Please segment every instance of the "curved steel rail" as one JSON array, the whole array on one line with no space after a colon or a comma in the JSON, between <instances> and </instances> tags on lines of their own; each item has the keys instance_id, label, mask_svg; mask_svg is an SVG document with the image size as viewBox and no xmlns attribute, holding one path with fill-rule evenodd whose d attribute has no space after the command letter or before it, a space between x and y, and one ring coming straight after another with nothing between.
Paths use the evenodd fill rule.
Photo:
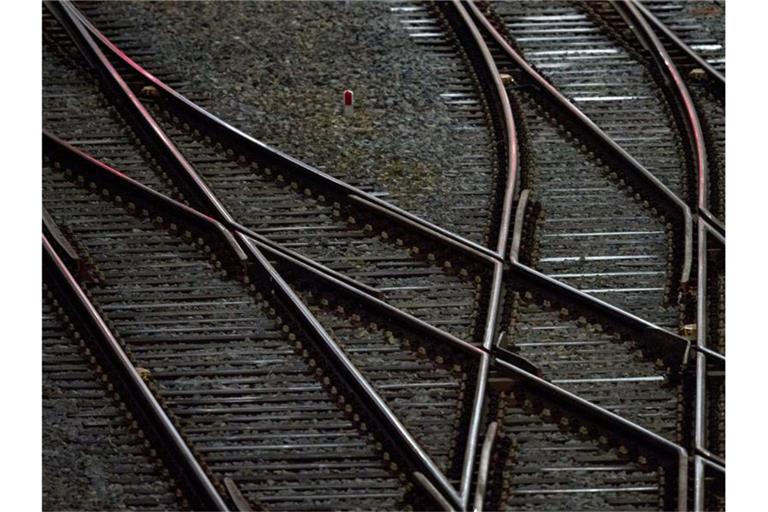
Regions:
<instances>
[{"instance_id":1,"label":"curved steel rail","mask_svg":"<svg viewBox=\"0 0 768 512\"><path fill-rule=\"evenodd\" d=\"M715 85L719 94L724 95L726 82L725 76L716 69L704 59L699 54L683 41L669 28L661 21L646 7L640 2L636 2L635 6L650 23L660 32L679 50L692 60L695 64L706 72Z\"/></svg>"},{"instance_id":2,"label":"curved steel rail","mask_svg":"<svg viewBox=\"0 0 768 512\"><path fill-rule=\"evenodd\" d=\"M713 479L717 480L721 487L725 488L725 467L699 456L694 456L694 470L695 474L694 493L693 508L697 511L707 511L706 505L707 489L705 489L704 484L707 472L713 475Z\"/></svg>"},{"instance_id":3,"label":"curved steel rail","mask_svg":"<svg viewBox=\"0 0 768 512\"><path fill-rule=\"evenodd\" d=\"M507 248L514 200L519 182L519 168L520 164L516 128L509 98L492 55L482 36L469 15L458 0L453 0L452 4L446 3L438 3L470 58L470 62L491 106L490 114L494 121L494 128L502 133L499 137L501 144L498 161L499 168L504 171L504 190L501 204L499 226L497 231L495 252L503 261ZM480 58L471 58L476 55ZM455 12L451 12L451 6Z\"/></svg>"},{"instance_id":4,"label":"curved steel rail","mask_svg":"<svg viewBox=\"0 0 768 512\"><path fill-rule=\"evenodd\" d=\"M709 187L708 162L704 136L699 117L689 91L682 76L660 40L637 7L636 0L625 2L611 1L616 10L623 15L638 38L647 48L658 68L659 72L664 79L661 84L667 89L670 96L676 99L672 103L678 110L678 116L684 125L695 174L697 178L697 189L696 204L698 208L708 209Z\"/></svg>"},{"instance_id":5,"label":"curved steel rail","mask_svg":"<svg viewBox=\"0 0 768 512\"><path fill-rule=\"evenodd\" d=\"M482 448L481 453L480 461L478 469L478 476L475 494L474 507L473 512L482 512L484 502L485 492L487 485L488 474L490 466L493 445L497 432L498 424L495 420L488 427Z\"/></svg>"},{"instance_id":6,"label":"curved steel rail","mask_svg":"<svg viewBox=\"0 0 768 512\"><path fill-rule=\"evenodd\" d=\"M326 188L346 201L353 201L375 214L386 216L388 220L393 221L424 236L449 245L472 259L478 260L497 259L495 252L490 249L434 224L327 174L276 149L255 139L208 112L191 101L154 76L130 58L103 34L81 13L66 2L68 10L99 43L105 49L124 64L143 81L157 89L161 97L176 109L179 116L183 116L194 124L202 126L218 138L226 139L228 144L241 154L250 156L256 161L265 162L278 166L303 178Z\"/></svg>"},{"instance_id":7,"label":"curved steel rail","mask_svg":"<svg viewBox=\"0 0 768 512\"><path fill-rule=\"evenodd\" d=\"M472 414L462 468L460 493L464 510L469 507L472 479L486 398L491 354L499 327L502 297L502 285L504 269L503 261L507 250L514 199L519 181L519 156L515 124L509 99L494 59L480 32L469 14L459 0L438 4L470 59L480 83L486 90L486 94L491 110L490 114L494 120L495 129L503 132L502 140L503 150L499 152L499 167L506 170L495 253L501 261L494 261L487 305L486 321L484 326L482 346L485 351L481 357L473 400ZM483 496L475 495L475 500L483 501ZM484 485L477 490L484 492Z\"/></svg>"},{"instance_id":8,"label":"curved steel rail","mask_svg":"<svg viewBox=\"0 0 768 512\"><path fill-rule=\"evenodd\" d=\"M156 447L163 456L167 467L173 470L190 499L192 506L200 510L229 510L227 505L171 420L145 383L111 331L45 235L43 235L44 265L51 279L55 281L60 292L66 295L68 304L80 318L81 325L85 325L96 339L96 353L101 354L104 364L112 370L114 381L128 398L124 401L133 409L143 428L159 440Z\"/></svg>"},{"instance_id":9,"label":"curved steel rail","mask_svg":"<svg viewBox=\"0 0 768 512\"><path fill-rule=\"evenodd\" d=\"M515 215L514 226L509 259L514 262L518 261L520 249L523 233L522 233L526 210L530 193L530 189L524 189L520 194L520 199L519 199Z\"/></svg>"},{"instance_id":10,"label":"curved steel rail","mask_svg":"<svg viewBox=\"0 0 768 512\"><path fill-rule=\"evenodd\" d=\"M468 0L466 4L474 17L505 54L515 63L535 86L561 109L582 129L588 140L599 147L618 164L619 169L627 173L628 177L658 194L662 206L677 223L683 235L682 246L682 260L680 280L682 284L687 283L690 277L692 261L692 218L689 206L620 146L531 66L509 43L478 7L474 0Z\"/></svg>"},{"instance_id":11,"label":"curved steel rail","mask_svg":"<svg viewBox=\"0 0 768 512\"><path fill-rule=\"evenodd\" d=\"M42 223L43 233L49 242L59 255L61 259L76 269L80 275L83 271L83 265L76 251L69 242L60 230L50 215L45 207L42 208Z\"/></svg>"}]
</instances>

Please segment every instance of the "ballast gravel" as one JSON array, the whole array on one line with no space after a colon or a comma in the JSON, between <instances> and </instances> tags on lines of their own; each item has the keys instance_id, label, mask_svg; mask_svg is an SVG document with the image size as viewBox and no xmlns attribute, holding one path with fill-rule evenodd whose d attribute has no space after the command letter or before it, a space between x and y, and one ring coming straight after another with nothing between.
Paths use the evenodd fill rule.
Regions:
<instances>
[{"instance_id":1,"label":"ballast gravel","mask_svg":"<svg viewBox=\"0 0 768 512\"><path fill-rule=\"evenodd\" d=\"M449 229L461 222L467 208L492 207L492 169L484 181L461 172L456 161L469 153L488 152L467 138L460 119L450 113L439 95L447 90L446 78L434 70L441 62L408 36L408 32L392 12L393 2L267 2L98 2L88 12L120 20L119 36L142 41L144 47L154 51L164 70L171 70L184 82L179 91L192 98L204 97L204 106L243 131L287 153L362 188L382 194L383 198ZM342 115L342 94L345 89L354 91L355 107L351 118ZM143 64L142 54L135 59Z\"/></svg>"}]
</instances>

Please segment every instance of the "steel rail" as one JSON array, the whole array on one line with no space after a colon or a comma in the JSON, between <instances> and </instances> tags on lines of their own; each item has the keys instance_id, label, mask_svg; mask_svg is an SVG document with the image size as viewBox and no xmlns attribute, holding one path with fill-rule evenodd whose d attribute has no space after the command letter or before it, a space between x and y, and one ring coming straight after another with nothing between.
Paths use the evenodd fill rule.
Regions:
<instances>
[{"instance_id":1,"label":"steel rail","mask_svg":"<svg viewBox=\"0 0 768 512\"><path fill-rule=\"evenodd\" d=\"M482 512L488 475L491 459L492 450L498 427L498 423L495 421L489 424L481 451L481 455L478 470L478 475L473 512Z\"/></svg>"},{"instance_id":2,"label":"steel rail","mask_svg":"<svg viewBox=\"0 0 768 512\"><path fill-rule=\"evenodd\" d=\"M223 480L226 488L234 505L239 512L253 512L253 508L249 502L245 499L235 481L229 477L225 477Z\"/></svg>"},{"instance_id":3,"label":"steel rail","mask_svg":"<svg viewBox=\"0 0 768 512\"><path fill-rule=\"evenodd\" d=\"M591 423L611 434L631 440L641 445L649 447L651 451L663 453L676 466L669 468L676 477L677 492L675 498L677 510L682 511L686 510L688 461L689 457L687 451L683 447L664 438L653 432L565 390L535 375L529 373L506 362L496 359L492 362L498 370L522 382L526 387L533 389L535 393L549 400L572 413L588 418Z\"/></svg>"},{"instance_id":4,"label":"steel rail","mask_svg":"<svg viewBox=\"0 0 768 512\"><path fill-rule=\"evenodd\" d=\"M725 459L719 456L704 448L700 448L695 451L695 454L700 457L706 461L711 463L716 464L722 468L723 472L725 472Z\"/></svg>"},{"instance_id":5,"label":"steel rail","mask_svg":"<svg viewBox=\"0 0 768 512\"><path fill-rule=\"evenodd\" d=\"M369 417L374 417L393 442L389 443L394 451L401 454L415 470L423 474L445 499L454 506L461 505L461 498L443 473L398 418L370 383L351 361L343 350L290 287L276 271L251 240L241 233L237 233L238 239L253 258L249 267L254 275L254 282L267 281L276 298L308 338L312 340L327 359L339 378L358 398Z\"/></svg>"},{"instance_id":6,"label":"steel rail","mask_svg":"<svg viewBox=\"0 0 768 512\"><path fill-rule=\"evenodd\" d=\"M592 296L548 276L534 269L515 261L511 261L511 265L509 278L513 277L541 291L560 297L560 301L567 300L581 308L589 314L596 314L635 333L639 342L655 352L664 354L664 359L674 368L682 369L685 365L691 348L690 343L687 339Z\"/></svg>"},{"instance_id":7,"label":"steel rail","mask_svg":"<svg viewBox=\"0 0 768 512\"><path fill-rule=\"evenodd\" d=\"M706 476L707 467L717 474L716 478L721 479L724 486L725 476L725 467L699 456L694 456L694 473L695 471L694 488L693 509L697 511L703 511L707 510L705 501L706 497L706 490L704 483Z\"/></svg>"},{"instance_id":8,"label":"steel rail","mask_svg":"<svg viewBox=\"0 0 768 512\"><path fill-rule=\"evenodd\" d=\"M726 80L724 75L717 70L681 39L646 7L640 1L634 5L653 26L657 30L663 34L675 47L689 57L695 64L706 72L714 83L719 94L724 96Z\"/></svg>"},{"instance_id":9,"label":"steel rail","mask_svg":"<svg viewBox=\"0 0 768 512\"><path fill-rule=\"evenodd\" d=\"M468 56L472 67L488 102L493 128L496 133L499 170L505 171L501 175L504 184L496 240L495 251L503 261L507 246L514 200L520 179L519 173L520 162L515 122L509 98L494 59L481 34L469 15L458 0L436 4L442 11Z\"/></svg>"},{"instance_id":10,"label":"steel rail","mask_svg":"<svg viewBox=\"0 0 768 512\"><path fill-rule=\"evenodd\" d=\"M704 208L699 208L699 221L705 221L711 229L715 237L724 245L725 243L725 225L711 213L708 209Z\"/></svg>"},{"instance_id":11,"label":"steel rail","mask_svg":"<svg viewBox=\"0 0 768 512\"><path fill-rule=\"evenodd\" d=\"M444 241L471 258L477 259L480 254L491 259L498 259L496 253L490 249L446 229L432 223L347 183L257 140L200 107L151 74L129 57L96 28L86 17L75 8L70 7L72 14L76 16L81 24L107 51L126 65L140 80L156 88L162 98L175 108L175 113L186 118L192 124L200 126L217 138L224 140L241 155L246 155L254 161L275 165L293 173L312 183L325 187L341 199L346 200L352 196L363 200L357 203L367 207L371 213L385 216L387 220L402 224L407 220L406 228L416 230L423 236ZM376 205L375 209L369 205Z\"/></svg>"},{"instance_id":12,"label":"steel rail","mask_svg":"<svg viewBox=\"0 0 768 512\"><path fill-rule=\"evenodd\" d=\"M726 357L723 355L708 348L699 346L698 345L694 345L691 347L694 351L703 353L706 356L710 358L710 361L714 361L718 365L722 366L724 369L726 362Z\"/></svg>"},{"instance_id":13,"label":"steel rail","mask_svg":"<svg viewBox=\"0 0 768 512\"><path fill-rule=\"evenodd\" d=\"M708 234L720 242L722 250L725 250L725 237L706 220L699 217L697 228L698 247L697 260L697 285L696 320L697 330L696 334L695 375L694 419L693 446L694 453L698 454L694 472L694 483L693 502L695 511L704 511L704 481L705 475L701 463L701 458L717 463L724 477L725 473L725 460L710 452L707 447L706 422L708 363L708 358L714 360L725 368L725 357L707 348L708 328L708 299L707 295L708 251Z\"/></svg>"},{"instance_id":14,"label":"steel rail","mask_svg":"<svg viewBox=\"0 0 768 512\"><path fill-rule=\"evenodd\" d=\"M82 272L82 262L76 251L60 230L53 219L44 206L42 209L42 225L43 233L49 242L54 248L63 260L67 261L71 265L78 269L78 272Z\"/></svg>"},{"instance_id":15,"label":"steel rail","mask_svg":"<svg viewBox=\"0 0 768 512\"><path fill-rule=\"evenodd\" d=\"M672 102L678 111L677 116L682 123L687 136L688 148L694 169L694 173L697 178L696 197L695 205L699 208L708 208L709 188L709 175L707 153L704 136L698 114L689 91L681 74L667 52L664 46L643 15L637 8L637 0L623 1L610 0L613 6L623 16L638 39L648 51L656 65L659 74L663 79L660 84L670 97L676 99Z\"/></svg>"},{"instance_id":16,"label":"steel rail","mask_svg":"<svg viewBox=\"0 0 768 512\"><path fill-rule=\"evenodd\" d=\"M468 440L465 447L464 464L462 470L461 489L462 503L465 510L469 506L472 476L474 472L474 467L480 430L483 418L491 359L500 319L502 285L504 270L503 263L496 261L494 266L489 294L488 309L484 326L482 346L484 350L479 366L472 411Z\"/></svg>"},{"instance_id":17,"label":"steel rail","mask_svg":"<svg viewBox=\"0 0 768 512\"><path fill-rule=\"evenodd\" d=\"M438 4L468 56L487 99L495 131L503 134L497 142L497 151L500 146L498 166L506 171L495 250L500 261L492 261L493 268L487 304L486 322L484 326L482 346L484 351L479 364L471 417L461 474L460 492L463 510L469 509L478 440L484 412L490 365L490 354L493 349L500 320L504 266L502 262L507 250L513 202L519 179L519 155L515 124L508 96L491 53L480 32L461 2L453 0L453 2ZM482 501L484 497L476 495L475 499ZM476 488L484 493L485 486Z\"/></svg>"},{"instance_id":18,"label":"steel rail","mask_svg":"<svg viewBox=\"0 0 768 512\"><path fill-rule=\"evenodd\" d=\"M223 238L229 251L253 275L252 282L266 281L270 283L277 299L294 321L328 359L340 379L351 389L368 414L373 417L393 441L393 448L412 466L426 475L435 486L457 507L460 503L459 496L439 469L413 438L366 379L349 360L343 351L324 329L261 253L258 247L258 241L241 232L232 233L216 220L154 190L130 178L67 144L49 133L43 132L43 150L52 157L78 163L71 170L87 175L89 180L105 181L141 198L158 210L169 212L209 231ZM439 338L466 352L477 354L479 349L444 332ZM430 325L413 318L403 315L410 326L433 334L442 332ZM359 297L363 292L337 279L336 284L341 288ZM379 301L380 310L391 312L394 308ZM261 244L275 254L280 253L276 248ZM305 266L317 275L322 275L316 268ZM334 278L324 275L326 282ZM371 302L379 300L369 296ZM300 260L292 259L296 263L301 264ZM290 255L280 254L284 259Z\"/></svg>"},{"instance_id":19,"label":"steel rail","mask_svg":"<svg viewBox=\"0 0 768 512\"><path fill-rule=\"evenodd\" d=\"M614 7L624 18L643 45L651 55L663 80L662 85L670 96L676 100L672 102L678 109L677 117L682 121L687 136L688 148L697 178L697 194L696 203L698 210L708 213L714 225L723 225L708 211L709 203L709 176L707 154L703 132L696 108L682 76L660 40L649 24L637 1L619 2L612 0ZM697 244L696 347L706 348L708 335L707 275L708 257L707 242L709 221L699 218L697 224ZM695 363L694 435L693 444L695 452L711 456L706 447L707 356L702 352L697 352ZM694 486L694 494L703 483L697 480ZM704 478L701 473L695 472L695 479Z\"/></svg>"},{"instance_id":20,"label":"steel rail","mask_svg":"<svg viewBox=\"0 0 768 512\"><path fill-rule=\"evenodd\" d=\"M522 241L523 231L522 233L525 218L525 214L530 194L530 189L526 189L521 192L516 211L514 225L513 234L510 251L510 261L517 262L519 259L519 252Z\"/></svg>"},{"instance_id":21,"label":"steel rail","mask_svg":"<svg viewBox=\"0 0 768 512\"><path fill-rule=\"evenodd\" d=\"M710 452L707 446L707 413L706 409L707 403L708 358L712 358L725 369L725 357L707 349L708 327L708 311L707 288L708 259L707 240L709 234L719 235L708 223L699 221L698 226L699 249L698 253L697 300L696 310L697 326L696 348L700 350L696 353L695 373L694 426L694 437L693 442L694 452L705 458L716 462L725 474L725 460ZM697 463L694 478L694 509L698 511L704 511L702 492L704 475ZM725 250L724 243L721 249Z\"/></svg>"},{"instance_id":22,"label":"steel rail","mask_svg":"<svg viewBox=\"0 0 768 512\"><path fill-rule=\"evenodd\" d=\"M617 163L617 168L623 172L630 178L658 194L663 207L678 224L683 235L682 248L683 255L680 280L681 284L687 283L690 277L692 261L692 218L689 206L609 136L531 66L509 43L477 6L474 0L466 0L466 4L483 29L536 87L541 92L560 109L565 112L569 117L584 132L579 136L600 147L606 155Z\"/></svg>"},{"instance_id":23,"label":"steel rail","mask_svg":"<svg viewBox=\"0 0 768 512\"><path fill-rule=\"evenodd\" d=\"M697 347L707 347L708 312L707 301L707 231L703 222L698 222L698 258L696 319L697 323L696 341ZM694 435L694 450L706 447L706 397L707 393L706 386L706 356L700 352L696 354L695 373Z\"/></svg>"},{"instance_id":24,"label":"steel rail","mask_svg":"<svg viewBox=\"0 0 768 512\"><path fill-rule=\"evenodd\" d=\"M122 390L126 403L139 420L143 428L159 440L154 444L159 453L163 454L164 464L176 474L193 507L199 510L228 510L228 506L174 425L148 387L95 307L90 301L48 239L43 234L44 265L50 278L55 282L60 292L67 297L68 305L80 319L80 325L86 326L94 340L94 347L105 365L113 372L111 378Z\"/></svg>"},{"instance_id":25,"label":"steel rail","mask_svg":"<svg viewBox=\"0 0 768 512\"><path fill-rule=\"evenodd\" d=\"M414 472L413 475L414 479L421 483L423 487L427 490L430 495L441 508L444 512L453 512L456 510L448 500L444 498L431 482L420 472Z\"/></svg>"}]
</instances>

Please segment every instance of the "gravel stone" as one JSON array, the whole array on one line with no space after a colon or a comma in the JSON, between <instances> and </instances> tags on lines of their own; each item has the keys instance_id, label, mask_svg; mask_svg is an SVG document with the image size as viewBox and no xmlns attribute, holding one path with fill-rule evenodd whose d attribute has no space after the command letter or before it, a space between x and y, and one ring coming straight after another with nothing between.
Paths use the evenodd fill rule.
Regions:
<instances>
[{"instance_id":1,"label":"gravel stone","mask_svg":"<svg viewBox=\"0 0 768 512\"><path fill-rule=\"evenodd\" d=\"M181 92L193 98L206 97L203 103L214 113L253 136L327 172L370 191L383 192L383 198L449 229L467 212L453 207L466 192L480 192L487 207L492 204L492 169L488 170L486 183L458 171L457 160L477 149L468 144L459 119L450 114L440 95L449 86L435 69L441 62L414 42L391 9L393 4L381 2L99 2L89 12L99 27L99 14L122 20L118 33L140 38L157 53L154 62L182 77ZM346 88L355 91L355 112L347 119L342 115L342 93Z\"/></svg>"}]
</instances>

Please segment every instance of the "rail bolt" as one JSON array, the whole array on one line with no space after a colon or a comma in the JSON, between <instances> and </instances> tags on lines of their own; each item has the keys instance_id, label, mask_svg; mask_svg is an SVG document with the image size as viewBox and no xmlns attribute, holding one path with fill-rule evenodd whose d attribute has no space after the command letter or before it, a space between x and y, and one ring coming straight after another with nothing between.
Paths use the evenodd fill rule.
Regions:
<instances>
[{"instance_id":1,"label":"rail bolt","mask_svg":"<svg viewBox=\"0 0 768 512\"><path fill-rule=\"evenodd\" d=\"M147 98L157 98L161 95L160 94L157 88L153 86L145 86L140 90L140 95Z\"/></svg>"},{"instance_id":2,"label":"rail bolt","mask_svg":"<svg viewBox=\"0 0 768 512\"><path fill-rule=\"evenodd\" d=\"M502 72L499 76L503 85L506 86L510 86L514 84L515 82L514 78L509 74L503 73Z\"/></svg>"},{"instance_id":3,"label":"rail bolt","mask_svg":"<svg viewBox=\"0 0 768 512\"><path fill-rule=\"evenodd\" d=\"M694 80L700 81L705 79L706 77L706 72L701 68L693 68L689 73L689 77Z\"/></svg>"}]
</instances>

